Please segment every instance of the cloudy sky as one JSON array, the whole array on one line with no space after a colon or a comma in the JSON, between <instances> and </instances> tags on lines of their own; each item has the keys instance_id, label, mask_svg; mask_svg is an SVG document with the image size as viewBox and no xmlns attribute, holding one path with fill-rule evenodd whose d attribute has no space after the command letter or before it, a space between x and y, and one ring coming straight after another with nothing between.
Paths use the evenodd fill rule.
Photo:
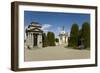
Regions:
<instances>
[{"instance_id":1,"label":"cloudy sky","mask_svg":"<svg viewBox=\"0 0 100 73\"><path fill-rule=\"evenodd\" d=\"M41 12L37 11L39 12L35 11L24 11L24 24L25 28L32 22L36 22L40 23L41 26L42 24L42 28L44 32L46 32L50 31L54 32L56 36L58 36L60 31L61 31L63 26L65 27L65 31L69 33L71 29L71 27L73 23L77 23L79 25L80 29L84 21L85 22L89 22L90 24L90 14L86 14L72 13L65 13L51 12Z\"/></svg>"}]
</instances>

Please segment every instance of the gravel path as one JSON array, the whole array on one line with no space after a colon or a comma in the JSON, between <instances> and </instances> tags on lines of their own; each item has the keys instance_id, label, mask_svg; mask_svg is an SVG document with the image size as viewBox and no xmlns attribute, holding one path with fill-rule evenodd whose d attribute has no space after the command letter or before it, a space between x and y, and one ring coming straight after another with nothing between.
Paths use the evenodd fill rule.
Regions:
<instances>
[{"instance_id":1,"label":"gravel path","mask_svg":"<svg viewBox=\"0 0 100 73\"><path fill-rule=\"evenodd\" d=\"M90 58L90 51L88 50L78 50L66 48L59 46L54 46L56 47L51 47L39 48L35 48L31 50L27 49L25 49L25 61L39 61L52 60L63 60L66 59L64 60L69 59L85 59Z\"/></svg>"}]
</instances>

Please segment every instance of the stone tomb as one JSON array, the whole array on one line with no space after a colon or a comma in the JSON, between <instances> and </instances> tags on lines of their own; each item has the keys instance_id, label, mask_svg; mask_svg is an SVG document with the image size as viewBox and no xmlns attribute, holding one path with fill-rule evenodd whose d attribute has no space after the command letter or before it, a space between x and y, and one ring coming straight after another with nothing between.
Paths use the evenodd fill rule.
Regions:
<instances>
[{"instance_id":1,"label":"stone tomb","mask_svg":"<svg viewBox=\"0 0 100 73\"><path fill-rule=\"evenodd\" d=\"M64 25L62 29L62 30L59 35L59 43L60 45L64 45L68 46L68 33L66 32L65 31Z\"/></svg>"},{"instance_id":2,"label":"stone tomb","mask_svg":"<svg viewBox=\"0 0 100 73\"><path fill-rule=\"evenodd\" d=\"M32 22L28 27L26 30L26 42L27 48L32 49L33 48L37 48L35 47L40 48L42 47L42 37L43 31L41 29L41 25L40 24L36 22Z\"/></svg>"}]
</instances>

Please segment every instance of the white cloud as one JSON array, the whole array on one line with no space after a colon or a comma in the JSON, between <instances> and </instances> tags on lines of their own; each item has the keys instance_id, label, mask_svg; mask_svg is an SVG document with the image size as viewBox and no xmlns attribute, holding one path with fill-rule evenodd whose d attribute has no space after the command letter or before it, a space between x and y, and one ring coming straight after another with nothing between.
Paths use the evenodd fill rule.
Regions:
<instances>
[{"instance_id":1,"label":"white cloud","mask_svg":"<svg viewBox=\"0 0 100 73\"><path fill-rule=\"evenodd\" d=\"M27 24L24 28L25 31L28 27L28 26Z\"/></svg>"},{"instance_id":2,"label":"white cloud","mask_svg":"<svg viewBox=\"0 0 100 73\"><path fill-rule=\"evenodd\" d=\"M43 24L41 29L45 31L49 31L47 30L53 26L49 24Z\"/></svg>"}]
</instances>

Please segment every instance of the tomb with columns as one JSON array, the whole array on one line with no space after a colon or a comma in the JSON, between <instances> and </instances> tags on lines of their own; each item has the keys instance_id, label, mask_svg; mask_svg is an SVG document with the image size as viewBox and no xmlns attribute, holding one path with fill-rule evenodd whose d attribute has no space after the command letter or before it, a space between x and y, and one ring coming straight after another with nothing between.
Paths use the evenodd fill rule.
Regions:
<instances>
[{"instance_id":1,"label":"tomb with columns","mask_svg":"<svg viewBox=\"0 0 100 73\"><path fill-rule=\"evenodd\" d=\"M42 46L42 37L43 31L41 29L41 25L40 24L36 22L32 22L26 29L26 44L27 48L32 49L33 48L37 48L35 47L41 48Z\"/></svg>"}]
</instances>

